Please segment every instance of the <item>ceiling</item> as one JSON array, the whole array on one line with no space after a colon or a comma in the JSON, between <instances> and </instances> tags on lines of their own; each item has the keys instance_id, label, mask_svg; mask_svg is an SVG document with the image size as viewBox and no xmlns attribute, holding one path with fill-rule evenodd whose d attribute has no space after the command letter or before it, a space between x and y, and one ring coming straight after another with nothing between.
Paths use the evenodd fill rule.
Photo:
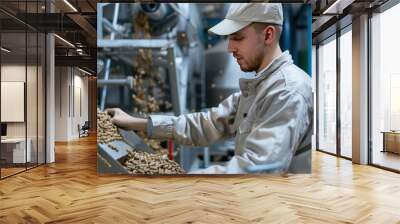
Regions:
<instances>
[{"instance_id":1,"label":"ceiling","mask_svg":"<svg viewBox=\"0 0 400 224\"><path fill-rule=\"evenodd\" d=\"M104 1L96 0L47 0L47 7L45 0L0 0L0 26L3 33L19 33L27 31L54 32L77 47L73 48L57 37L55 40L56 52L56 56L60 56L58 61L61 65L68 63L68 57L74 57L73 61L78 63L81 58L83 63L88 64L94 62L92 69L95 70L97 57L96 53L97 49L96 44L96 4ZM318 36L327 35L327 30L331 29L339 21L348 16L351 22L351 17L372 9L377 8L389 0L318 0L314 1L309 0L305 1L287 1L290 2L301 2L311 3L313 16L312 20L313 24L313 42ZM227 8L221 4L203 4L200 4L200 10L206 15L210 17L219 17L226 12ZM22 52L21 46L25 46L25 39L17 38L10 34L3 38L12 38L12 41L4 40L2 45L6 46L8 41L8 48L15 48L15 52ZM336 1L340 1L337 7L340 13L324 13L329 7L333 5ZM29 54L33 45L29 44L27 50ZM53 13L48 13L51 7Z\"/></svg>"},{"instance_id":2,"label":"ceiling","mask_svg":"<svg viewBox=\"0 0 400 224\"><path fill-rule=\"evenodd\" d=\"M318 0L316 1L312 1L312 11L313 9L312 27L313 43L319 42L320 40L325 38L333 34L338 27L340 29L352 23L352 18L364 13L375 10L390 0Z\"/></svg>"},{"instance_id":3,"label":"ceiling","mask_svg":"<svg viewBox=\"0 0 400 224\"><path fill-rule=\"evenodd\" d=\"M33 44L26 45L25 38L27 36L28 42L32 39L29 32L40 33L48 32L57 34L61 38L55 38L55 43L56 65L65 65L63 64L85 67L93 71L96 70L97 51L96 40L96 8L97 0L0 0L0 27L2 31L2 45L12 50L8 55L10 58L17 58L26 55L26 50L28 55L34 55L38 48ZM27 32L27 35L20 35ZM68 44L66 41L75 45Z\"/></svg>"}]
</instances>

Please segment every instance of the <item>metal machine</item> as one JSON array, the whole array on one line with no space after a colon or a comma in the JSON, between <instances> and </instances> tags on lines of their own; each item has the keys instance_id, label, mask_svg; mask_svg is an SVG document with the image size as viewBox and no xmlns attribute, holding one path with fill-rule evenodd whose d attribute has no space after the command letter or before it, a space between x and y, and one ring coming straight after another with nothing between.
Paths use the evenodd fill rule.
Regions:
<instances>
[{"instance_id":1,"label":"metal machine","mask_svg":"<svg viewBox=\"0 0 400 224\"><path fill-rule=\"evenodd\" d=\"M150 153L154 153L154 151L145 144L142 139L133 132L129 131L119 130L124 140L116 140L111 142L107 144L98 144L97 167L98 172L101 173L127 174L128 172L127 168L123 164L123 160L127 157L128 153L128 149L133 149L139 151ZM111 149L110 145L119 149L118 151Z\"/></svg>"},{"instance_id":2,"label":"metal machine","mask_svg":"<svg viewBox=\"0 0 400 224\"><path fill-rule=\"evenodd\" d=\"M129 91L134 92L134 87L135 70L138 66L133 59L140 57L144 53L151 52L148 61L140 61L159 68L160 78L164 79L169 99L171 101L173 114L178 115L196 107L204 106L205 97L204 74L204 64L203 47L197 30L201 30L201 23L195 5L191 4L160 3L144 4L124 4L120 3L112 4L105 3L98 6L98 44L99 50L98 55L99 79L98 83L101 88L100 97L100 109L104 109L106 106L121 105L128 109L132 102L121 97L115 99L108 91L109 86L129 87L121 91ZM111 22L104 13L112 11L113 17ZM145 23L146 32L141 32L140 23ZM195 92L195 88L200 88L199 92Z\"/></svg>"},{"instance_id":3,"label":"metal machine","mask_svg":"<svg viewBox=\"0 0 400 224\"><path fill-rule=\"evenodd\" d=\"M118 107L137 116L158 113L174 115L179 115L215 106L232 93L239 91L239 78L244 77L249 77L255 74L242 72L233 58L227 51L227 41L222 41L224 37L213 35L207 37L206 30L220 21L226 14L228 4L153 3L152 3L99 3L97 11L97 41L98 51L97 55L99 108ZM233 154L233 140L217 143L208 147L194 148L175 144L175 148L173 158L187 171L197 168L204 168L212 163L226 162ZM282 50L290 49L295 64L300 64L306 71L309 65L305 59L307 49L303 50L297 46L297 42L293 42L292 35L300 27L300 32L307 31L302 23L295 27L289 26L294 23L285 22L283 30L281 44ZM287 20L296 21L309 9L303 5L284 5ZM258 168L253 170L248 172L256 172Z\"/></svg>"},{"instance_id":4,"label":"metal machine","mask_svg":"<svg viewBox=\"0 0 400 224\"><path fill-rule=\"evenodd\" d=\"M152 3L146 4L134 3L130 4L114 3L100 3L98 7L97 43L98 47L98 70L99 108L102 110L109 107L119 107L126 111L136 114L141 112L150 113L162 113L178 115L194 110L205 107L205 67L204 50L201 31L202 25L196 4L178 3ZM188 169L195 155L193 155L194 150L187 150L179 145L179 154L175 153L181 163L188 164L183 168ZM147 100L151 101L144 109L141 104ZM105 152L104 147L99 148Z\"/></svg>"}]
</instances>

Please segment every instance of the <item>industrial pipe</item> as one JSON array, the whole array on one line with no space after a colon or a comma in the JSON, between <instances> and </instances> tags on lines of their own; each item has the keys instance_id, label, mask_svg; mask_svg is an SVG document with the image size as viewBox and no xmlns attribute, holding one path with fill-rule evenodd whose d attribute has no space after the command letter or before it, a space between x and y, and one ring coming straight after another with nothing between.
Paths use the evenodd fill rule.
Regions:
<instances>
[{"instance_id":1,"label":"industrial pipe","mask_svg":"<svg viewBox=\"0 0 400 224\"><path fill-rule=\"evenodd\" d=\"M165 3L143 3L142 2L141 7L143 11L150 19L155 20L160 20L164 19L167 15L169 10L168 9Z\"/></svg>"},{"instance_id":2,"label":"industrial pipe","mask_svg":"<svg viewBox=\"0 0 400 224\"><path fill-rule=\"evenodd\" d=\"M97 82L98 86L118 85L123 86L127 86L131 89L135 88L134 87L134 80L132 76L129 76L125 79L107 79L109 80L99 79Z\"/></svg>"}]
</instances>

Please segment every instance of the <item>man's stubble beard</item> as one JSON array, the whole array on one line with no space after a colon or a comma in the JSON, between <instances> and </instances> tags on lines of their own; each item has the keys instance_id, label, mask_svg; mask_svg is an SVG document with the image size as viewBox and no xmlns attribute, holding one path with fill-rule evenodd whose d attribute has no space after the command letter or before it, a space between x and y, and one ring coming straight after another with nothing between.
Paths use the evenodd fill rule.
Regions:
<instances>
[{"instance_id":1,"label":"man's stubble beard","mask_svg":"<svg viewBox=\"0 0 400 224\"><path fill-rule=\"evenodd\" d=\"M257 61L247 67L249 68L246 68L239 64L240 68L243 72L255 72L259 70L261 63L262 59L263 58L259 56L255 61Z\"/></svg>"}]
</instances>

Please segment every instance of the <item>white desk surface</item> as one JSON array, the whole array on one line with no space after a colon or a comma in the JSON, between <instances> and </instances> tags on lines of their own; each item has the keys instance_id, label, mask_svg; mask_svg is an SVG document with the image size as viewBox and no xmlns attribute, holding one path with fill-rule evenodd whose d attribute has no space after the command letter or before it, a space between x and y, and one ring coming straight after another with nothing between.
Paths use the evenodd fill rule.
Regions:
<instances>
[{"instance_id":1,"label":"white desk surface","mask_svg":"<svg viewBox=\"0 0 400 224\"><path fill-rule=\"evenodd\" d=\"M6 139L1 139L1 143L17 143L24 142L25 140L25 138L4 138ZM29 142L29 137L28 140Z\"/></svg>"}]
</instances>

